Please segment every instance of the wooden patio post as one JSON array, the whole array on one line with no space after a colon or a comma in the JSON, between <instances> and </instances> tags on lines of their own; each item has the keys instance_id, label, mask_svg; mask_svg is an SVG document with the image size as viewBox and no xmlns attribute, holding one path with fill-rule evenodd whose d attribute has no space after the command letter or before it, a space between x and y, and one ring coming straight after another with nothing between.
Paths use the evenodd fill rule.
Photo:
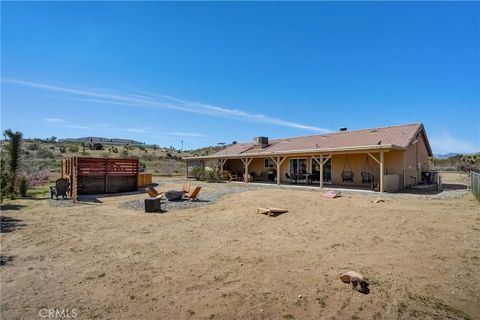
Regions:
<instances>
[{"instance_id":1,"label":"wooden patio post","mask_svg":"<svg viewBox=\"0 0 480 320\"><path fill-rule=\"evenodd\" d=\"M220 163L220 172L221 170L222 181L224 178L224 166L227 160L228 159L219 159Z\"/></svg>"},{"instance_id":2,"label":"wooden patio post","mask_svg":"<svg viewBox=\"0 0 480 320\"><path fill-rule=\"evenodd\" d=\"M320 158L320 180L319 178L320 182L320 188L323 188L323 182L324 178L323 180L324 175L323 168L323 155L321 155Z\"/></svg>"},{"instance_id":3,"label":"wooden patio post","mask_svg":"<svg viewBox=\"0 0 480 320\"><path fill-rule=\"evenodd\" d=\"M249 180L248 167L251 162L254 159L252 158L243 158L241 159L244 165L244 182L246 183L250 182L247 180Z\"/></svg>"},{"instance_id":4,"label":"wooden patio post","mask_svg":"<svg viewBox=\"0 0 480 320\"><path fill-rule=\"evenodd\" d=\"M384 153L382 149L380 152L380 190L378 191L383 192L384 192Z\"/></svg>"},{"instance_id":5,"label":"wooden patio post","mask_svg":"<svg viewBox=\"0 0 480 320\"><path fill-rule=\"evenodd\" d=\"M277 185L280 185L280 180L281 176L280 171L280 157L278 156L276 160L277 172L277 178L276 176L277 181Z\"/></svg>"},{"instance_id":6,"label":"wooden patio post","mask_svg":"<svg viewBox=\"0 0 480 320\"><path fill-rule=\"evenodd\" d=\"M189 162L187 158L185 161L186 165L186 173L185 178L188 179L188 166Z\"/></svg>"}]
</instances>

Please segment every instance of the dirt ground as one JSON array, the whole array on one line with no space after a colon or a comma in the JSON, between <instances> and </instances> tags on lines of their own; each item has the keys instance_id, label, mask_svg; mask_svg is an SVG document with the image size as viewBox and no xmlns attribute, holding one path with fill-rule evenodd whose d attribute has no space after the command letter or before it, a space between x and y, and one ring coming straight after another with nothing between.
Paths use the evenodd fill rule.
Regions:
<instances>
[{"instance_id":1,"label":"dirt ground","mask_svg":"<svg viewBox=\"0 0 480 320\"><path fill-rule=\"evenodd\" d=\"M2 211L1 319L42 319L41 309L68 309L71 319L73 308L77 319L480 319L480 206L470 193L451 199L427 199L413 195L402 197L381 196L386 202L373 203L376 197L369 194L345 193L339 199L322 199L319 191L260 188L226 195L214 203L199 207L153 214L118 207L121 202L144 198L143 194L99 198L97 203L80 204L72 207L52 207L47 200L18 200L8 203ZM339 280L339 275L350 270L358 271L367 277L370 284L370 295L361 294ZM256 214L256 207L287 207L290 212L274 217ZM181 187L182 180L170 180L158 188L165 190ZM230 184L210 184L201 191L228 188Z\"/></svg>"}]
</instances>

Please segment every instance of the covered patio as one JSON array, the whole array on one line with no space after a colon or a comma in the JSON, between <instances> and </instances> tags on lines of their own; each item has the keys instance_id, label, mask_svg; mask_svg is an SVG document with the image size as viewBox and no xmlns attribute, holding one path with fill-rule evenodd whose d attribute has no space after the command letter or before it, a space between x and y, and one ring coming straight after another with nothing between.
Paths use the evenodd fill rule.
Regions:
<instances>
[{"instance_id":1,"label":"covered patio","mask_svg":"<svg viewBox=\"0 0 480 320\"><path fill-rule=\"evenodd\" d=\"M331 151L327 153L293 153L269 156L261 155L253 155L221 157L211 156L191 158L186 158L187 176L189 168L193 160L203 168L220 168L224 181L263 184L270 185L274 184L279 185L303 186L325 188L340 188L364 190L371 190L383 192L392 187L386 186L386 179L392 179L385 176L385 167L387 156L392 150L383 146L375 149L370 148L362 151Z\"/></svg>"}]
</instances>

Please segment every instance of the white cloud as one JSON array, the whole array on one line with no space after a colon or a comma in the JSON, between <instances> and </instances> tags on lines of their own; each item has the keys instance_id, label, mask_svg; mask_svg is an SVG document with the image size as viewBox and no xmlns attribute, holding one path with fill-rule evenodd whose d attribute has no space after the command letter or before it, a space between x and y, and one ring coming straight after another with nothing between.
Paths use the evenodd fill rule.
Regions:
<instances>
[{"instance_id":1,"label":"white cloud","mask_svg":"<svg viewBox=\"0 0 480 320\"><path fill-rule=\"evenodd\" d=\"M165 95L144 95L132 94L128 95L122 94L114 94L104 91L98 91L86 89L78 89L33 82L20 80L8 79L3 79L2 81L12 84L45 90L64 93L91 99L91 101L135 107L155 109L163 108L218 117L237 119L243 121L261 123L322 133L330 132L330 130L277 118L271 117L267 115L250 113L236 109L229 109L199 102L188 101Z\"/></svg>"},{"instance_id":2,"label":"white cloud","mask_svg":"<svg viewBox=\"0 0 480 320\"><path fill-rule=\"evenodd\" d=\"M436 154L455 153L471 153L480 152L480 145L476 145L468 141L467 141L453 137L448 131L444 129L440 135L430 137L429 139L434 153Z\"/></svg>"},{"instance_id":3,"label":"white cloud","mask_svg":"<svg viewBox=\"0 0 480 320\"><path fill-rule=\"evenodd\" d=\"M205 135L199 133L189 132L170 132L169 135L181 137L204 137Z\"/></svg>"},{"instance_id":4,"label":"white cloud","mask_svg":"<svg viewBox=\"0 0 480 320\"><path fill-rule=\"evenodd\" d=\"M128 129L122 129L127 132L138 133L148 133L147 131L140 129L130 128L126 128Z\"/></svg>"},{"instance_id":5,"label":"white cloud","mask_svg":"<svg viewBox=\"0 0 480 320\"><path fill-rule=\"evenodd\" d=\"M87 130L95 130L94 128L86 126L76 125L66 125L63 127L68 128L76 129Z\"/></svg>"},{"instance_id":6,"label":"white cloud","mask_svg":"<svg viewBox=\"0 0 480 320\"><path fill-rule=\"evenodd\" d=\"M59 118L44 118L43 120L47 122L53 122L51 123L58 122L56 123L60 122L64 122L64 120Z\"/></svg>"}]
</instances>

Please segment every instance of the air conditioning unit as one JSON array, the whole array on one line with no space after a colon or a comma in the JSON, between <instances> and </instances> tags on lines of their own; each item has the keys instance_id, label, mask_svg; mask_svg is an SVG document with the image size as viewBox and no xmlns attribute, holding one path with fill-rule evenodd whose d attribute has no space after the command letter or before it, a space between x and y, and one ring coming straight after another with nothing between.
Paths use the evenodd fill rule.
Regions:
<instances>
[{"instance_id":1,"label":"air conditioning unit","mask_svg":"<svg viewBox=\"0 0 480 320\"><path fill-rule=\"evenodd\" d=\"M257 146L261 146L263 148L267 147L269 143L268 141L268 137L264 137L260 136L254 138L254 145Z\"/></svg>"}]
</instances>

